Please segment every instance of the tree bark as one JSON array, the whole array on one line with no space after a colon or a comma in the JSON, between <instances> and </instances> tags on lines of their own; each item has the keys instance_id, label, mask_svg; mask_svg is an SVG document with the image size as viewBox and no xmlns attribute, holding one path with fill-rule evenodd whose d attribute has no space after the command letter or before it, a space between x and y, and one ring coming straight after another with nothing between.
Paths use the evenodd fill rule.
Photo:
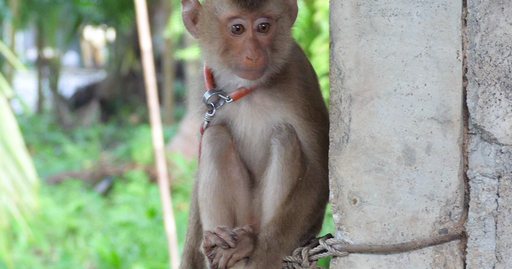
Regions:
<instances>
[{"instance_id":1,"label":"tree bark","mask_svg":"<svg viewBox=\"0 0 512 269\"><path fill-rule=\"evenodd\" d=\"M168 35L165 39L165 49L163 63L163 87L162 91L163 95L164 119L164 124L168 126L172 125L174 122L174 108L175 100L174 96L175 68L176 64L173 57L174 50L173 45L171 38ZM166 10L168 15L166 21L168 21L172 13L172 1L165 1Z\"/></svg>"},{"instance_id":2,"label":"tree bark","mask_svg":"<svg viewBox=\"0 0 512 269\"><path fill-rule=\"evenodd\" d=\"M37 29L36 33L37 53L36 68L37 66L37 85L38 93L37 106L36 110L37 114L41 114L43 112L45 99L43 85L43 81L45 76L44 71L45 65L45 61L43 55L43 50L45 45L44 42L44 34L42 25L38 18L36 24Z\"/></svg>"}]
</instances>

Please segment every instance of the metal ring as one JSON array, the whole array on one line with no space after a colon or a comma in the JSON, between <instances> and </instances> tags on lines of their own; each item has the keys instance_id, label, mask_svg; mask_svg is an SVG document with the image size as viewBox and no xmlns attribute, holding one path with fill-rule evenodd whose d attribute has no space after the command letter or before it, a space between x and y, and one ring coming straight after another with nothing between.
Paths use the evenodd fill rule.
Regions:
<instances>
[{"instance_id":1,"label":"metal ring","mask_svg":"<svg viewBox=\"0 0 512 269\"><path fill-rule=\"evenodd\" d=\"M215 88L206 92L203 96L203 101L206 106L210 109L209 105L211 105L216 109L220 108L221 107L228 101L229 103L230 96L226 97L225 93L221 90L215 89ZM218 103L210 102L210 99L215 96L218 96L219 98L217 102Z\"/></svg>"}]
</instances>

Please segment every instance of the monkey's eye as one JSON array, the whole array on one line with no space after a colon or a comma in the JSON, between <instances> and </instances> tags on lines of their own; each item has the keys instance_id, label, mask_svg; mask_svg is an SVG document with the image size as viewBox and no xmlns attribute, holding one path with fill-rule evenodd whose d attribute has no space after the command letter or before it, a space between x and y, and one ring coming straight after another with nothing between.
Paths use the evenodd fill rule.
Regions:
<instances>
[{"instance_id":1,"label":"monkey's eye","mask_svg":"<svg viewBox=\"0 0 512 269\"><path fill-rule=\"evenodd\" d=\"M235 35L241 35L245 30L244 26L240 24L236 24L236 25L231 26L231 33Z\"/></svg>"},{"instance_id":2,"label":"monkey's eye","mask_svg":"<svg viewBox=\"0 0 512 269\"><path fill-rule=\"evenodd\" d=\"M270 24L268 23L262 23L258 25L257 31L260 33L268 33L270 29Z\"/></svg>"}]
</instances>

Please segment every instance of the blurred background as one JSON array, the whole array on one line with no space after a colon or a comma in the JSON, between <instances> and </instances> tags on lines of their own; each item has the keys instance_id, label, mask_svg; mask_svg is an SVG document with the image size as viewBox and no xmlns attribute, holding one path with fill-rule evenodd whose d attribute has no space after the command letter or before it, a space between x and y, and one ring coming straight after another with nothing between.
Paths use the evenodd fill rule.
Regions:
<instances>
[{"instance_id":1,"label":"blurred background","mask_svg":"<svg viewBox=\"0 0 512 269\"><path fill-rule=\"evenodd\" d=\"M2 0L0 6L0 268L88 268L170 268L158 187L154 180L156 176L137 32L133 0ZM189 86L202 81L200 53L196 43L183 28L181 17L181 4L179 0L148 0L157 75L175 214L181 251L186 232L190 195L197 163L197 134L200 122L189 99L202 95L202 87ZM308 55L318 74L325 100L329 101L329 0L299 0L299 16L294 29L294 36ZM329 209L322 234L335 231Z\"/></svg>"}]
</instances>

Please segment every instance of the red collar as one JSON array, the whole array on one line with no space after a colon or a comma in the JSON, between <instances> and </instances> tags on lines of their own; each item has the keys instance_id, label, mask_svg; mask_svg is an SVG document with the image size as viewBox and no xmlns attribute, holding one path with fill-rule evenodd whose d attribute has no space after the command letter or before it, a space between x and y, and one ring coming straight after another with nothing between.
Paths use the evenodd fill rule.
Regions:
<instances>
[{"instance_id":1,"label":"red collar","mask_svg":"<svg viewBox=\"0 0 512 269\"><path fill-rule=\"evenodd\" d=\"M242 87L228 95L232 100L232 101L236 101L242 98L250 93L258 87L256 86L249 88ZM211 119L215 114L215 106L212 111L208 111L205 116L205 120L201 127L200 131L201 137L199 144L199 159L200 161L202 142L202 137L205 131L208 126ZM204 76L206 88L207 92L215 88L215 84L211 69L208 68L205 63L204 68Z\"/></svg>"},{"instance_id":2,"label":"red collar","mask_svg":"<svg viewBox=\"0 0 512 269\"><path fill-rule=\"evenodd\" d=\"M257 88L257 86L253 86L255 87L247 88L243 87L239 88L235 91L229 94L230 97L235 101L239 100L253 91ZM212 72L212 70L208 67L207 67L205 63L204 68L204 77L206 88L207 91L211 90L215 88L215 84Z\"/></svg>"}]
</instances>

